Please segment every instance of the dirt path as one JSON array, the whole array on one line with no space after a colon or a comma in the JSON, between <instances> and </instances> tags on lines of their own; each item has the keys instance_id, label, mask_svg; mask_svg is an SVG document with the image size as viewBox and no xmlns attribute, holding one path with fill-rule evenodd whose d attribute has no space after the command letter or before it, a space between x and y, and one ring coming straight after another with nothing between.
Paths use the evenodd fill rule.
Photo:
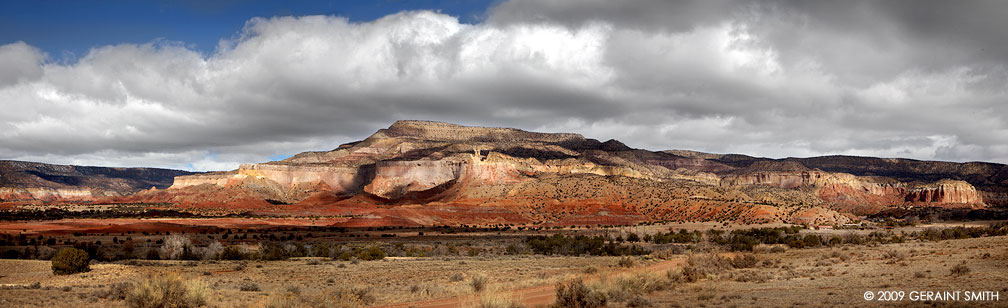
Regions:
<instances>
[{"instance_id":1,"label":"dirt path","mask_svg":"<svg viewBox=\"0 0 1008 308\"><path fill-rule=\"evenodd\" d=\"M523 305L527 307L533 307L546 306L552 304L555 300L556 292L554 284L548 284L529 287L508 291L509 295L513 298L519 298ZM468 304L474 304L479 302L480 298L478 294L414 302L385 305L374 307L381 308L449 308L462 307ZM684 264L687 257L683 256L675 259L668 260L642 267L637 267L629 269L625 271L614 271L609 274L612 275L623 273L661 273ZM587 281L597 280L597 275L593 274L585 274L579 276Z\"/></svg>"}]
</instances>

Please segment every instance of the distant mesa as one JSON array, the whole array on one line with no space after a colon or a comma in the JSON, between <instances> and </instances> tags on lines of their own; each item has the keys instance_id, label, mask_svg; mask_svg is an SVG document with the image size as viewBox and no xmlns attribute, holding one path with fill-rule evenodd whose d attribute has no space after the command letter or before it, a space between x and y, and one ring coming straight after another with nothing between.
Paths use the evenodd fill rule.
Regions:
<instances>
[{"instance_id":1,"label":"distant mesa","mask_svg":"<svg viewBox=\"0 0 1008 308\"><path fill-rule=\"evenodd\" d=\"M475 127L428 121L398 121L363 140L341 145L330 151L304 152L283 160L245 165L233 171L195 174L151 168L144 175L121 178L123 190L102 190L103 197L118 196L115 200L125 202L161 202L188 209L212 208L266 214L348 215L361 224L415 224L530 223L563 225L630 223L652 220L710 220L748 223L771 222L835 224L888 209L923 206L973 208L1005 206L1008 199L1008 170L1005 165L990 163L959 163L844 156L772 159L733 154L713 154L682 150L652 151L631 148L616 140L600 141L569 133L539 133L510 128ZM95 183L111 184L84 177L74 184L49 180L52 189L84 189L95 193ZM7 196L16 195L11 189L28 189L33 183L4 183ZM75 193L67 191L58 198L74 198ZM167 176L173 177L171 187L164 190ZM19 192L18 199L32 194ZM50 172L50 178L64 175ZM93 177L108 179L106 174Z\"/></svg>"},{"instance_id":2,"label":"distant mesa","mask_svg":"<svg viewBox=\"0 0 1008 308\"><path fill-rule=\"evenodd\" d=\"M186 171L154 168L117 168L61 165L7 160L0 160L0 201L20 201L33 200L56 201L63 200L88 201L100 198L130 195L149 188L168 188L176 176L194 174Z\"/></svg>"}]
</instances>

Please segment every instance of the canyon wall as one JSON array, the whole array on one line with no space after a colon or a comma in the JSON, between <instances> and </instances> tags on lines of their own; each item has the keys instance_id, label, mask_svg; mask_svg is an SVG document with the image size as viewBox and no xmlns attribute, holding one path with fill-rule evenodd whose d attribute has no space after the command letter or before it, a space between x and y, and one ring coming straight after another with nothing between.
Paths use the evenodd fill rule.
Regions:
<instances>
[{"instance_id":1,"label":"canyon wall","mask_svg":"<svg viewBox=\"0 0 1008 308\"><path fill-rule=\"evenodd\" d=\"M224 186L238 174L230 172L225 174L207 174L195 175L179 176L175 177L172 186L170 187L175 189L206 184L210 184L218 186Z\"/></svg>"},{"instance_id":2,"label":"canyon wall","mask_svg":"<svg viewBox=\"0 0 1008 308\"><path fill-rule=\"evenodd\" d=\"M22 188L0 187L0 200L8 201L42 200L46 201L57 200L90 200L97 196L93 195L91 190L85 189L46 188Z\"/></svg>"},{"instance_id":3,"label":"canyon wall","mask_svg":"<svg viewBox=\"0 0 1008 308\"><path fill-rule=\"evenodd\" d=\"M873 180L844 173L832 173L820 171L802 171L800 172L759 172L736 175L729 175L724 177L720 183L724 186L749 185L762 185L790 189L804 187L818 188L843 186L877 195L897 193L902 193L903 189L900 183L880 183Z\"/></svg>"},{"instance_id":4,"label":"canyon wall","mask_svg":"<svg viewBox=\"0 0 1008 308\"><path fill-rule=\"evenodd\" d=\"M977 190L970 184L964 181L943 180L938 182L920 186L912 189L908 192L905 198L906 202L921 203L961 204L983 204L983 199Z\"/></svg>"},{"instance_id":5,"label":"canyon wall","mask_svg":"<svg viewBox=\"0 0 1008 308\"><path fill-rule=\"evenodd\" d=\"M722 181L722 185L761 185L792 189L804 187L817 189L817 195L828 201L852 202L895 205L905 202L912 203L947 204L964 204L983 205L982 197L975 187L964 181L944 180L934 183L920 185L908 189L906 184L893 181L883 181L867 177L860 177L844 173L834 173L819 171L805 171L801 172L759 172L747 174L726 176Z\"/></svg>"},{"instance_id":6,"label":"canyon wall","mask_svg":"<svg viewBox=\"0 0 1008 308\"><path fill-rule=\"evenodd\" d=\"M432 161L400 161L378 162L375 168L375 175L372 181L364 187L364 191L388 199L398 199L410 192L419 192L428 190L457 180L462 171L463 163L459 161L444 160Z\"/></svg>"},{"instance_id":7,"label":"canyon wall","mask_svg":"<svg viewBox=\"0 0 1008 308\"><path fill-rule=\"evenodd\" d=\"M332 190L342 193L348 193L359 192L373 174L374 169L368 166L352 167L325 165L244 164L234 171L216 174L177 176L171 188L176 189L197 185L208 184L219 186L225 186L239 182L246 178L266 179L286 187L292 187L299 184L325 184Z\"/></svg>"}]
</instances>

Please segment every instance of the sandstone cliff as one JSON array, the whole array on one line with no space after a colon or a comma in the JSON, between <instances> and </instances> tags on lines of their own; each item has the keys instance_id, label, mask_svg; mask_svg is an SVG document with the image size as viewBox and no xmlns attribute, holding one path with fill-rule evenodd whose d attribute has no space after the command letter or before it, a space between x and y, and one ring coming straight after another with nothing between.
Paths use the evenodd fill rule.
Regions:
<instances>
[{"instance_id":1,"label":"sandstone cliff","mask_svg":"<svg viewBox=\"0 0 1008 308\"><path fill-rule=\"evenodd\" d=\"M91 190L83 189L53 188L48 188L30 187L26 188L0 187L0 201L12 201L35 200L51 201L58 200L76 201L91 200L95 197ZM99 196L112 196L103 194Z\"/></svg>"},{"instance_id":2,"label":"sandstone cliff","mask_svg":"<svg viewBox=\"0 0 1008 308\"><path fill-rule=\"evenodd\" d=\"M59 165L20 161L0 160L0 201L25 201L32 200L55 201L85 201L97 198L127 195L153 187L166 188L171 185L174 177L192 173L187 171L151 168L119 168Z\"/></svg>"},{"instance_id":3,"label":"sandstone cliff","mask_svg":"<svg viewBox=\"0 0 1008 308\"><path fill-rule=\"evenodd\" d=\"M973 186L964 181L943 180L936 183L922 185L915 187L908 192L905 199L909 202L920 203L959 204L971 204L982 205L983 201L981 196Z\"/></svg>"},{"instance_id":4,"label":"sandstone cliff","mask_svg":"<svg viewBox=\"0 0 1008 308\"><path fill-rule=\"evenodd\" d=\"M806 162L824 164L820 161L790 158L778 160L683 151L656 152L634 149L614 140L602 142L575 134L538 133L506 128L471 127L428 121L399 121L360 141L341 145L333 150L301 153L281 161L244 165L233 171L177 177L171 190L143 194L143 200L167 199L197 206L209 195L238 196L213 205L241 203L261 211L293 211L326 213L366 211L372 215L388 215L422 224L467 220L465 213L478 213L481 221L494 220L493 215L537 223L609 223L655 219L670 220L731 220L748 223L775 222L827 224L851 221L852 214L863 215L892 207L960 203L983 207L981 193L967 182L916 181L911 184L883 176L832 171L806 166ZM374 208L389 208L388 212L376 213ZM287 204L270 207L271 202Z\"/></svg>"}]
</instances>

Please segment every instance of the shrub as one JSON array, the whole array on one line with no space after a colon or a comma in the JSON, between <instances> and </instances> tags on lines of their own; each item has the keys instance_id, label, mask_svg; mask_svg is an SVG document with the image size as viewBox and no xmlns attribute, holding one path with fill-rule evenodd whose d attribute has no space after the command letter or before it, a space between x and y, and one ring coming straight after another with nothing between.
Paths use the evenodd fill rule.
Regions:
<instances>
[{"instance_id":1,"label":"shrub","mask_svg":"<svg viewBox=\"0 0 1008 308\"><path fill-rule=\"evenodd\" d=\"M506 292L489 292L480 297L480 301L477 307L482 308L520 308L524 307L517 299L511 296Z\"/></svg>"},{"instance_id":2,"label":"shrub","mask_svg":"<svg viewBox=\"0 0 1008 308\"><path fill-rule=\"evenodd\" d=\"M288 259L290 256L288 252L284 248L277 244L272 242L266 242L262 247L260 253L260 259L267 261L284 260Z\"/></svg>"},{"instance_id":3,"label":"shrub","mask_svg":"<svg viewBox=\"0 0 1008 308\"><path fill-rule=\"evenodd\" d=\"M807 247L817 247L821 245L822 241L822 239L817 235L816 235L811 234L807 235L803 238L804 246Z\"/></svg>"},{"instance_id":4,"label":"shrub","mask_svg":"<svg viewBox=\"0 0 1008 308\"><path fill-rule=\"evenodd\" d=\"M227 260L241 260L246 258L246 254L237 246L227 246L216 255L216 259Z\"/></svg>"},{"instance_id":5,"label":"shrub","mask_svg":"<svg viewBox=\"0 0 1008 308\"><path fill-rule=\"evenodd\" d=\"M687 260L687 264L683 267L681 275L683 280L687 282L695 282L712 275L716 275L728 269L732 268L731 260L716 253L709 253L711 254L694 255L690 255Z\"/></svg>"},{"instance_id":6,"label":"shrub","mask_svg":"<svg viewBox=\"0 0 1008 308\"><path fill-rule=\"evenodd\" d=\"M358 258L365 261L380 260L385 259L385 253L380 247L374 246L369 247L369 248L362 250L358 253Z\"/></svg>"},{"instance_id":7,"label":"shrub","mask_svg":"<svg viewBox=\"0 0 1008 308\"><path fill-rule=\"evenodd\" d=\"M611 241L606 244L606 238L602 236L589 237L584 235L566 236L559 234L555 234L549 237L539 235L526 237L523 242L533 253L548 255L556 254L563 255L588 255L611 256L636 255L641 255L649 253L649 251L636 245L627 245L617 244Z\"/></svg>"},{"instance_id":8,"label":"shrub","mask_svg":"<svg viewBox=\"0 0 1008 308\"><path fill-rule=\"evenodd\" d=\"M197 280L185 279L177 275L169 274L155 277L150 276L136 284L125 298L127 306L133 308L181 308L198 307L205 304L208 291L207 287L201 282Z\"/></svg>"},{"instance_id":9,"label":"shrub","mask_svg":"<svg viewBox=\"0 0 1008 308\"><path fill-rule=\"evenodd\" d=\"M606 295L598 291L592 290L585 286L581 280L576 280L565 283L558 283L556 287L556 302L549 307L556 308L592 308L605 307L607 303Z\"/></svg>"},{"instance_id":10,"label":"shrub","mask_svg":"<svg viewBox=\"0 0 1008 308\"><path fill-rule=\"evenodd\" d=\"M331 244L322 242L324 243L316 243L310 247L310 256L319 257L332 257L333 246Z\"/></svg>"},{"instance_id":11,"label":"shrub","mask_svg":"<svg viewBox=\"0 0 1008 308\"><path fill-rule=\"evenodd\" d=\"M245 282L238 288L242 291L252 292L256 292L261 291L261 289L257 284L250 282Z\"/></svg>"},{"instance_id":12,"label":"shrub","mask_svg":"<svg viewBox=\"0 0 1008 308\"><path fill-rule=\"evenodd\" d=\"M750 271L742 270L744 271L732 272L730 276L732 280L739 282L753 282L762 283L767 281L773 278L772 274L759 272L760 271Z\"/></svg>"},{"instance_id":13,"label":"shrub","mask_svg":"<svg viewBox=\"0 0 1008 308\"><path fill-rule=\"evenodd\" d=\"M189 238L181 235L168 235L164 238L163 243L160 249L160 259L183 260L199 260L202 256L192 244Z\"/></svg>"},{"instance_id":14,"label":"shrub","mask_svg":"<svg viewBox=\"0 0 1008 308\"><path fill-rule=\"evenodd\" d=\"M164 238L162 246L160 248L160 259L179 259L183 251L184 247L191 246L191 241L186 237L179 235L171 235Z\"/></svg>"},{"instance_id":15,"label":"shrub","mask_svg":"<svg viewBox=\"0 0 1008 308\"><path fill-rule=\"evenodd\" d=\"M479 274L481 275L475 275L471 278L470 283L470 284L475 292L482 292L485 288L488 281L488 279L486 276Z\"/></svg>"},{"instance_id":16,"label":"shrub","mask_svg":"<svg viewBox=\"0 0 1008 308\"><path fill-rule=\"evenodd\" d=\"M121 300L125 299L133 288L132 284L128 282L120 282L111 284L107 290L97 292L97 296L102 299Z\"/></svg>"},{"instance_id":17,"label":"shrub","mask_svg":"<svg viewBox=\"0 0 1008 308\"><path fill-rule=\"evenodd\" d=\"M207 246L203 251L202 259L207 260L215 258L219 254L220 254L225 247L218 241L214 241Z\"/></svg>"},{"instance_id":18,"label":"shrub","mask_svg":"<svg viewBox=\"0 0 1008 308\"><path fill-rule=\"evenodd\" d=\"M666 260L672 259L677 257L685 252L685 249L681 246L675 245L677 246L671 246L666 248L653 251L650 255L656 258Z\"/></svg>"},{"instance_id":19,"label":"shrub","mask_svg":"<svg viewBox=\"0 0 1008 308\"><path fill-rule=\"evenodd\" d=\"M961 276L966 275L970 273L971 269L964 264L960 264L955 266L951 269L950 275L955 276Z\"/></svg>"},{"instance_id":20,"label":"shrub","mask_svg":"<svg viewBox=\"0 0 1008 308\"><path fill-rule=\"evenodd\" d=\"M652 306L651 302L641 296L636 296L627 301L626 306L627 307L635 307L633 308L642 307L652 307Z\"/></svg>"},{"instance_id":21,"label":"shrub","mask_svg":"<svg viewBox=\"0 0 1008 308\"><path fill-rule=\"evenodd\" d=\"M72 248L64 248L58 252L56 256L52 258L51 265L53 273L59 275L66 275L90 271L89 264L90 259L88 253L83 250Z\"/></svg>"},{"instance_id":22,"label":"shrub","mask_svg":"<svg viewBox=\"0 0 1008 308\"><path fill-rule=\"evenodd\" d=\"M299 298L298 294L290 293L285 293L281 294L271 294L261 302L256 305L257 308L288 308L305 307L308 305L305 305L306 300L302 298Z\"/></svg>"},{"instance_id":23,"label":"shrub","mask_svg":"<svg viewBox=\"0 0 1008 308\"><path fill-rule=\"evenodd\" d=\"M632 267L635 265L635 261L632 258L628 257L623 257L619 259L617 263L619 267Z\"/></svg>"},{"instance_id":24,"label":"shrub","mask_svg":"<svg viewBox=\"0 0 1008 308\"><path fill-rule=\"evenodd\" d=\"M279 294L271 294L253 307L262 308L291 308L314 307L330 307L351 308L364 307L370 304L374 301L374 297L370 295L368 289L351 287L339 287L334 289L330 289L316 295L305 294L298 289L291 289L289 288L287 292Z\"/></svg>"},{"instance_id":25,"label":"shrub","mask_svg":"<svg viewBox=\"0 0 1008 308\"><path fill-rule=\"evenodd\" d=\"M324 307L363 307L371 304L375 301L375 297L370 294L370 289L359 287L354 287L340 286L326 291L321 303L317 306Z\"/></svg>"},{"instance_id":26,"label":"shrub","mask_svg":"<svg viewBox=\"0 0 1008 308\"><path fill-rule=\"evenodd\" d=\"M888 264L892 264L897 262L901 262L905 260L906 256L904 253L897 251L893 250L889 250L891 251L888 251L884 254L884 258L889 259Z\"/></svg>"},{"instance_id":27,"label":"shrub","mask_svg":"<svg viewBox=\"0 0 1008 308\"><path fill-rule=\"evenodd\" d=\"M454 273L449 279L450 282L458 282L464 280L464 278L462 274L458 273Z\"/></svg>"},{"instance_id":28,"label":"shrub","mask_svg":"<svg viewBox=\"0 0 1008 308\"><path fill-rule=\"evenodd\" d=\"M633 275L625 274L617 276L608 282L605 287L607 296L607 299L617 302L621 302L626 301L644 294L666 289L669 285L667 281L648 274L639 274Z\"/></svg>"},{"instance_id":29,"label":"shrub","mask_svg":"<svg viewBox=\"0 0 1008 308\"><path fill-rule=\"evenodd\" d=\"M741 254L743 255L738 255L731 259L730 260L730 264L735 268L751 268L756 266L759 262L758 258L751 254Z\"/></svg>"}]
</instances>

